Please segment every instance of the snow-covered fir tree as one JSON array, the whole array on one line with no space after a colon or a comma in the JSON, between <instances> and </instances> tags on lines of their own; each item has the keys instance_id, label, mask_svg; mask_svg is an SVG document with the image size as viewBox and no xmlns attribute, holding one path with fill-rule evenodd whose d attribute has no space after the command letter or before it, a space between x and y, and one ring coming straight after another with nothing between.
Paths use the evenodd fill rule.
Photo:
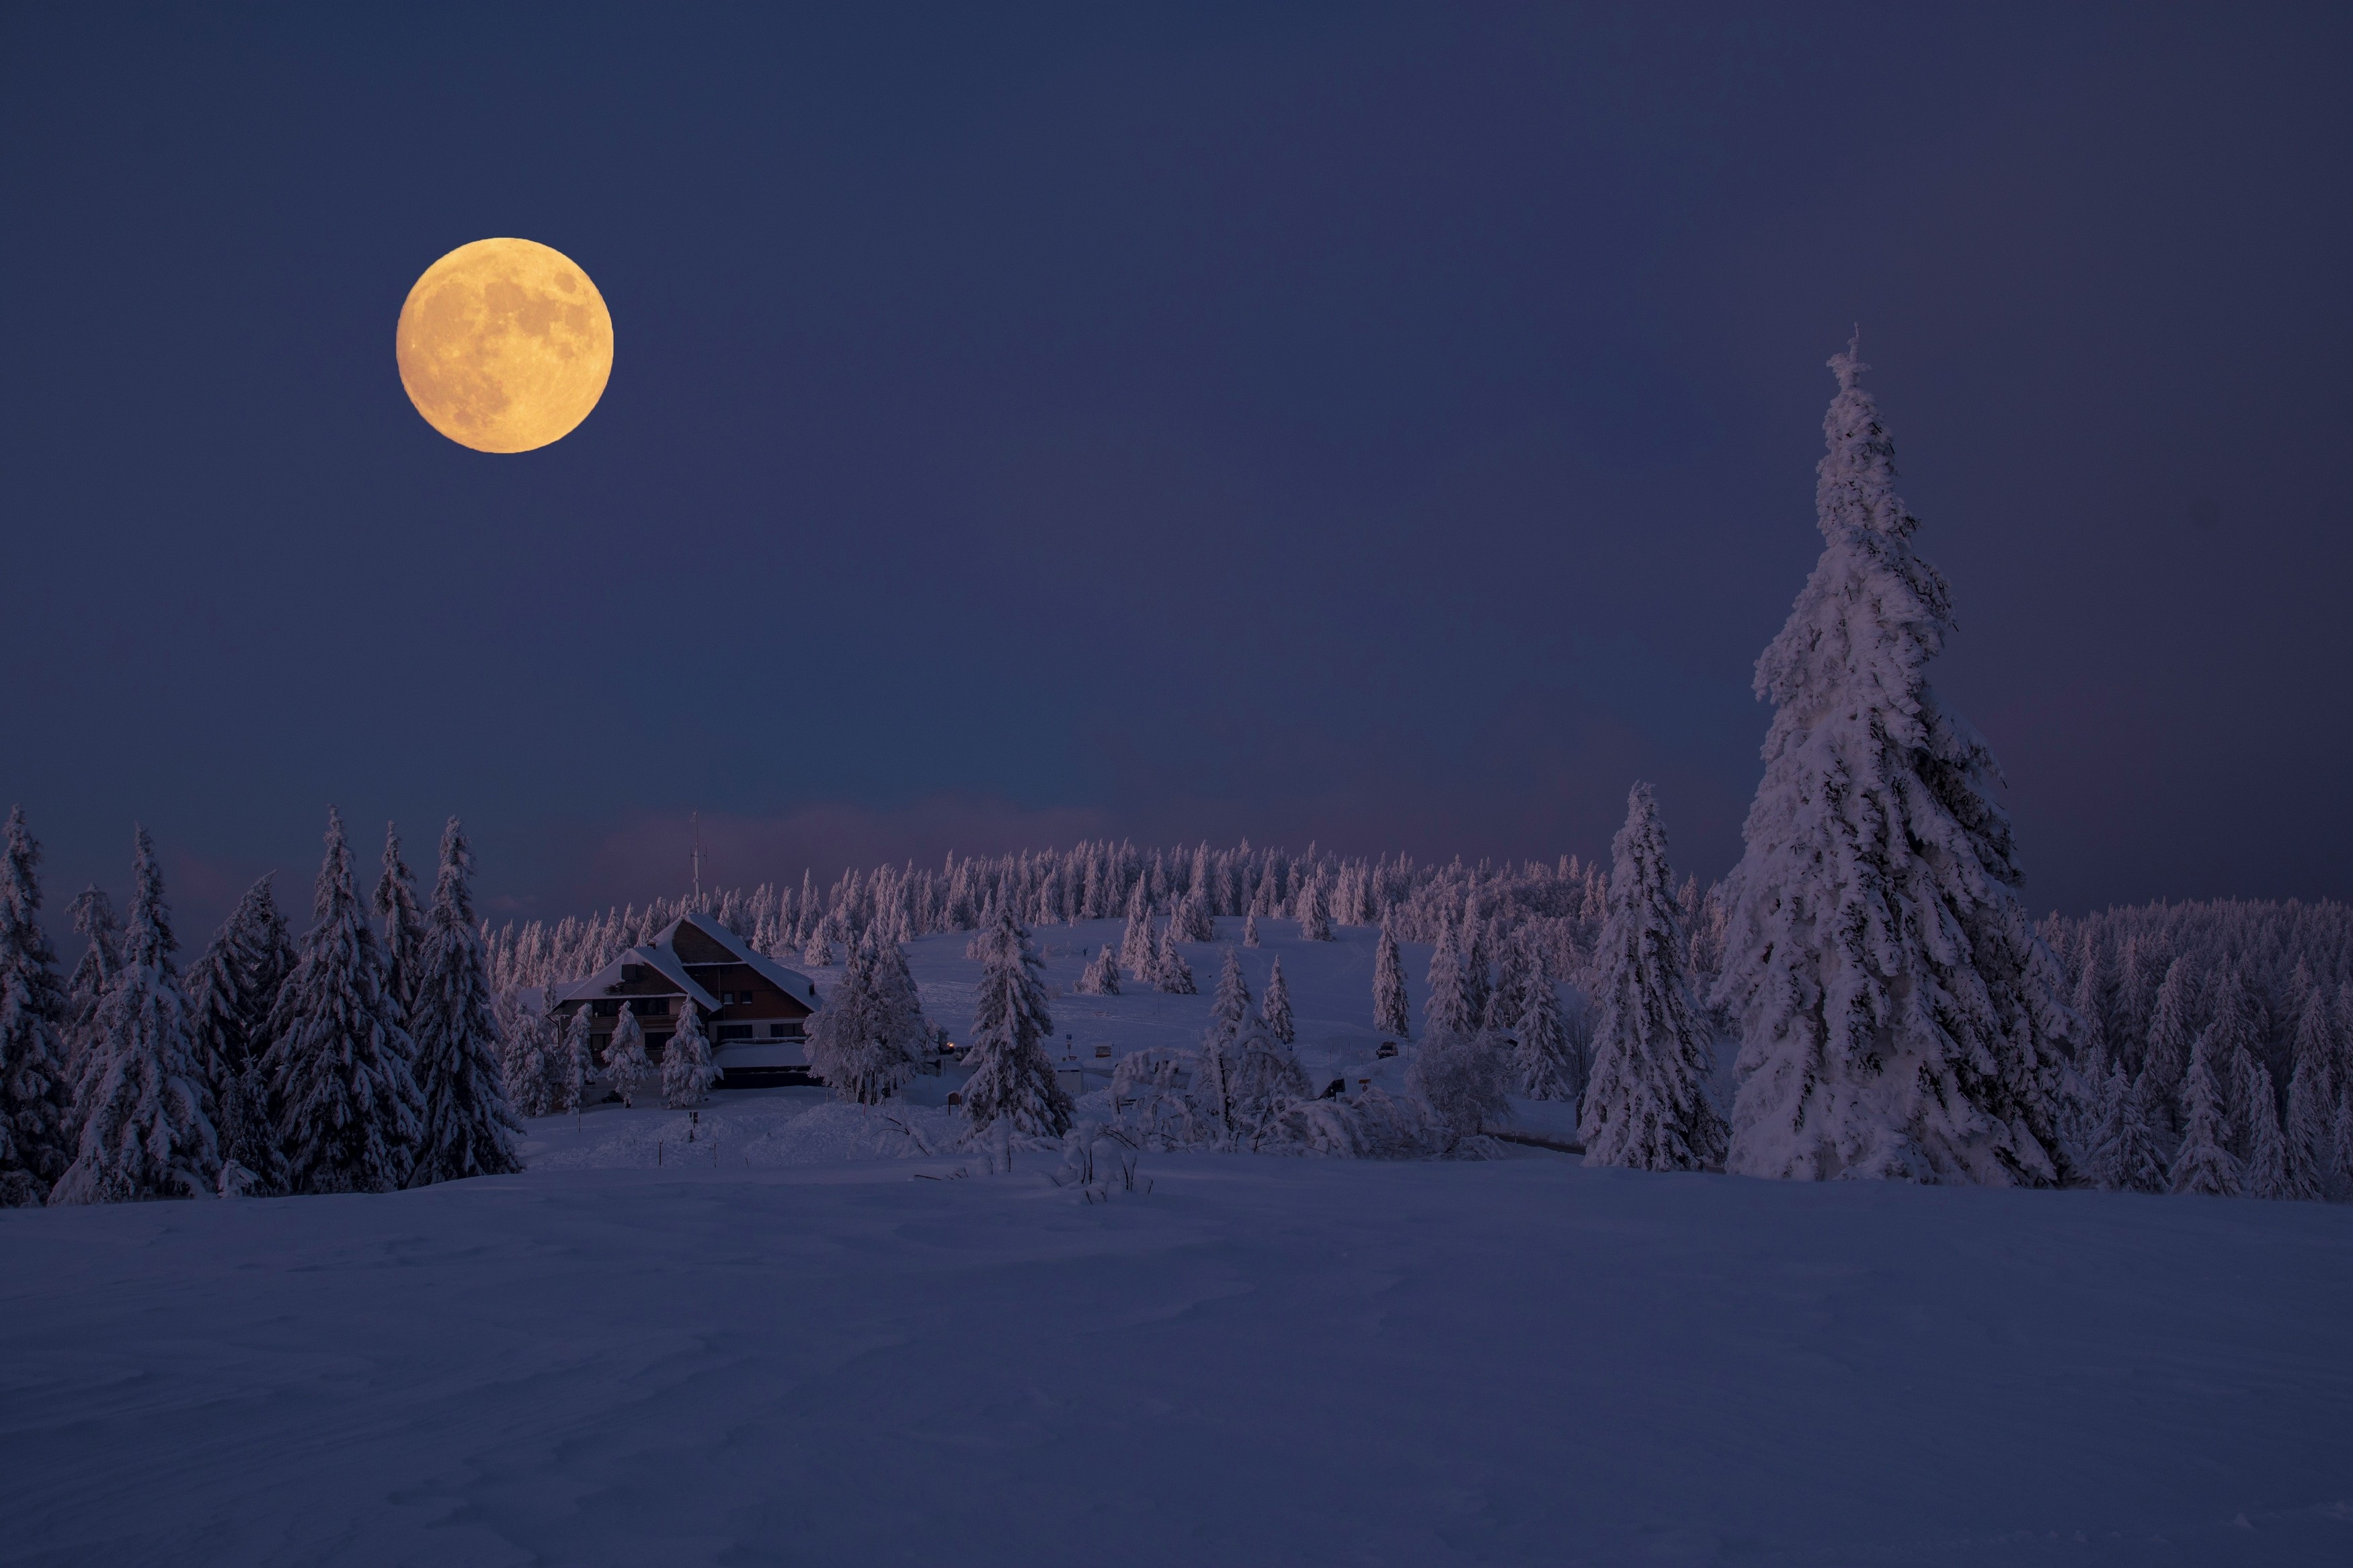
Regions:
<instances>
[{"instance_id":1,"label":"snow-covered fir tree","mask_svg":"<svg viewBox=\"0 0 2353 1568\"><path fill-rule=\"evenodd\" d=\"M2174 1193L2212 1195L2237 1195L2242 1173L2228 1147L2229 1136L2221 1089L2218 1082L2211 1050L2213 1033L2211 1029L2198 1037L2185 1074L2182 1110L2183 1133L2169 1173L2169 1186Z\"/></svg>"},{"instance_id":2,"label":"snow-covered fir tree","mask_svg":"<svg viewBox=\"0 0 2353 1568\"><path fill-rule=\"evenodd\" d=\"M1320 878L1311 878L1303 887L1298 904L1302 938L1313 942L1330 942L1335 938Z\"/></svg>"},{"instance_id":3,"label":"snow-covered fir tree","mask_svg":"<svg viewBox=\"0 0 2353 1568\"><path fill-rule=\"evenodd\" d=\"M1219 976L1213 994L1210 1014L1210 1029L1229 1037L1238 1037L1251 1017L1253 997L1242 972L1238 952L1229 946L1224 950Z\"/></svg>"},{"instance_id":4,"label":"snow-covered fir tree","mask_svg":"<svg viewBox=\"0 0 2353 1568\"><path fill-rule=\"evenodd\" d=\"M1195 976L1189 963L1178 947L1173 918L1165 927L1153 961L1152 978L1155 989L1166 994L1197 994L1198 991Z\"/></svg>"},{"instance_id":5,"label":"snow-covered fir tree","mask_svg":"<svg viewBox=\"0 0 2353 1568\"><path fill-rule=\"evenodd\" d=\"M648 1054L642 1026L625 1002L607 1048L604 1070L627 1108L634 1108L636 1096L653 1076L654 1067Z\"/></svg>"},{"instance_id":6,"label":"snow-covered fir tree","mask_svg":"<svg viewBox=\"0 0 2353 1568\"><path fill-rule=\"evenodd\" d=\"M263 1058L269 1013L290 964L290 943L273 893L274 872L255 881L183 980L189 1005L193 1058L212 1093L218 1148L223 1163L244 1173L248 1190L274 1191L281 1174Z\"/></svg>"},{"instance_id":7,"label":"snow-covered fir tree","mask_svg":"<svg viewBox=\"0 0 2353 1568\"><path fill-rule=\"evenodd\" d=\"M551 1112L575 1112L581 1108L587 1079L591 1076L593 1060L593 1015L589 1005L583 1003L566 1021L563 1037L563 1051L554 1064L556 1089L549 1108Z\"/></svg>"},{"instance_id":8,"label":"snow-covered fir tree","mask_svg":"<svg viewBox=\"0 0 2353 1568\"><path fill-rule=\"evenodd\" d=\"M929 1031L898 945L871 931L849 954L843 977L811 1026L808 1051L811 1066L840 1100L858 1104L878 1105L898 1092L912 1077L929 1042Z\"/></svg>"},{"instance_id":9,"label":"snow-covered fir tree","mask_svg":"<svg viewBox=\"0 0 2353 1568\"><path fill-rule=\"evenodd\" d=\"M1594 1066L1582 1102L1580 1124L1586 1163L1659 1171L1710 1169L1724 1160L1728 1131L1706 1090L1711 1066L1707 1039L1694 1012L1683 966L1684 947L1663 830L1650 785L1637 783L1630 793L1627 820L1614 839L1608 912L1596 952Z\"/></svg>"},{"instance_id":10,"label":"snow-covered fir tree","mask_svg":"<svg viewBox=\"0 0 2353 1568\"><path fill-rule=\"evenodd\" d=\"M2329 1192L2332 1162L2329 1068L2325 1031L2306 1031L2300 1024L2289 1088L2287 1118L2283 1130L2284 1176L2290 1197L2308 1201L2323 1198ZM2318 1006L2319 992L2309 994L2306 1013L2308 1017Z\"/></svg>"},{"instance_id":11,"label":"snow-covered fir tree","mask_svg":"<svg viewBox=\"0 0 2353 1568\"><path fill-rule=\"evenodd\" d=\"M1176 933L1176 939L1187 942L1206 942L1214 941L1216 934L1205 890L1196 889L1180 900L1171 920L1171 926Z\"/></svg>"},{"instance_id":12,"label":"snow-covered fir tree","mask_svg":"<svg viewBox=\"0 0 2353 1568\"><path fill-rule=\"evenodd\" d=\"M97 1049L100 1054L76 1159L50 1192L52 1205L211 1196L218 1188L220 1167L208 1094L194 1068L186 1005L172 955L177 946L150 836L141 827L135 834L133 899L120 948L120 964L100 1009Z\"/></svg>"},{"instance_id":13,"label":"snow-covered fir tree","mask_svg":"<svg viewBox=\"0 0 2353 1568\"><path fill-rule=\"evenodd\" d=\"M1243 934L1243 946L1254 949L1261 946L1261 938L1254 912L1246 915Z\"/></svg>"},{"instance_id":14,"label":"snow-covered fir tree","mask_svg":"<svg viewBox=\"0 0 2353 1568\"><path fill-rule=\"evenodd\" d=\"M811 967L829 967L835 962L828 919L821 918L812 922L801 957L803 963Z\"/></svg>"},{"instance_id":15,"label":"snow-covered fir tree","mask_svg":"<svg viewBox=\"0 0 2353 1568\"><path fill-rule=\"evenodd\" d=\"M1260 1005L1260 1014L1268 1033L1280 1044L1288 1047L1295 1044L1295 1026L1289 988L1279 952L1273 958L1264 994Z\"/></svg>"},{"instance_id":16,"label":"snow-covered fir tree","mask_svg":"<svg viewBox=\"0 0 2353 1568\"><path fill-rule=\"evenodd\" d=\"M2113 1062L2101 1098L2100 1118L2091 1141L2090 1177L2104 1190L2161 1194L2168 1181L2152 1115L2159 1092L2153 1076L2146 1068L2137 1079L2128 1075L2121 1060Z\"/></svg>"},{"instance_id":17,"label":"snow-covered fir tree","mask_svg":"<svg viewBox=\"0 0 2353 1568\"><path fill-rule=\"evenodd\" d=\"M2147 1067L2155 1072L2157 1085L2164 1090L2168 1102L2179 1095L2197 1036L2193 967L2185 959L2177 957L2167 968L2156 993L2144 1058ZM2168 1111L2168 1126L2173 1120Z\"/></svg>"},{"instance_id":18,"label":"snow-covered fir tree","mask_svg":"<svg viewBox=\"0 0 2353 1568\"><path fill-rule=\"evenodd\" d=\"M1785 1178L1862 1177L2046 1185L2064 1177L2049 1104L2069 1024L2059 968L2023 910L2009 816L1990 795L2000 773L1983 738L1932 687L1924 673L1949 630L1949 586L1911 542L1917 523L1894 494L1894 447L1860 379L1863 368L1853 347L1830 361L1840 388L1825 419L1827 451L1818 468L1817 518L1827 546L1780 634L1759 658L1755 689L1776 707L1764 751L1766 773L1744 828L1745 856L1726 882L1727 946L1716 999L1739 1019L1743 1045L1727 1168L1740 1173Z\"/></svg>"},{"instance_id":19,"label":"snow-covered fir tree","mask_svg":"<svg viewBox=\"0 0 2353 1568\"><path fill-rule=\"evenodd\" d=\"M470 896L473 856L458 817L451 816L442 836L431 911L412 962L413 986L409 1005L417 1086L422 1104L422 1124L408 1184L516 1173L522 1169L513 1139L521 1131L501 1083L498 1034L485 968L483 941ZM552 1110L553 1064L542 1064L537 1103ZM396 842L387 846L387 862L397 865Z\"/></svg>"},{"instance_id":20,"label":"snow-covered fir tree","mask_svg":"<svg viewBox=\"0 0 2353 1568\"><path fill-rule=\"evenodd\" d=\"M121 929L108 894L93 884L75 898L69 910L72 929L86 940L83 952L69 980L65 1028L69 1127L78 1129L86 1118L89 1098L104 1060L98 1047L100 1011L121 963Z\"/></svg>"},{"instance_id":21,"label":"snow-covered fir tree","mask_svg":"<svg viewBox=\"0 0 2353 1568\"><path fill-rule=\"evenodd\" d=\"M671 1110L697 1108L707 1101L709 1090L719 1076L713 1066L710 1041L701 1021L700 1008L691 997L685 1000L679 1025L668 1042L659 1068L665 1104Z\"/></svg>"},{"instance_id":22,"label":"snow-covered fir tree","mask_svg":"<svg viewBox=\"0 0 2353 1568\"><path fill-rule=\"evenodd\" d=\"M1373 1007L1375 1031L1384 1034L1394 1034L1401 1039L1410 1037L1410 1009L1400 949L1388 920L1382 921L1376 955Z\"/></svg>"},{"instance_id":23,"label":"snow-covered fir tree","mask_svg":"<svg viewBox=\"0 0 2353 1568\"><path fill-rule=\"evenodd\" d=\"M29 833L21 806L13 808L6 821L5 853L0 853L0 1207L42 1204L74 1158L63 1033L68 994L54 950L40 922L39 846Z\"/></svg>"},{"instance_id":24,"label":"snow-covered fir tree","mask_svg":"<svg viewBox=\"0 0 2353 1568\"><path fill-rule=\"evenodd\" d=\"M1018 1134L1059 1138L1067 1132L1074 1115L1071 1100L1056 1079L1043 1044L1053 1027L1039 961L1027 932L1008 911L1001 911L988 935L974 1017L974 1038L966 1058L973 1070L964 1090L966 1115L976 1132L1004 1120Z\"/></svg>"},{"instance_id":25,"label":"snow-covered fir tree","mask_svg":"<svg viewBox=\"0 0 2353 1568\"><path fill-rule=\"evenodd\" d=\"M1086 967L1076 987L1078 994L1094 995L1119 995L1119 965L1114 949L1106 942Z\"/></svg>"},{"instance_id":26,"label":"snow-covered fir tree","mask_svg":"<svg viewBox=\"0 0 2353 1568\"><path fill-rule=\"evenodd\" d=\"M315 926L300 941L296 967L279 993L267 1028L270 1038L267 1060L289 1190L300 1194L391 1191L406 1183L420 1133L421 1105L414 1077L413 1047L396 999L389 995L378 942L353 886L351 853L339 816L331 811L325 854L314 888Z\"/></svg>"},{"instance_id":27,"label":"snow-covered fir tree","mask_svg":"<svg viewBox=\"0 0 2353 1568\"><path fill-rule=\"evenodd\" d=\"M1140 881L1133 889L1127 904L1125 924L1120 952L1120 963L1135 983L1145 985L1153 984L1158 952L1148 901L1144 886Z\"/></svg>"},{"instance_id":28,"label":"snow-covered fir tree","mask_svg":"<svg viewBox=\"0 0 2353 1568\"><path fill-rule=\"evenodd\" d=\"M403 858L396 824L387 822L379 878L374 891L372 908L376 920L387 994L400 1006L405 1026L415 1000L418 981L419 953L425 936L425 919L417 899L414 877Z\"/></svg>"},{"instance_id":29,"label":"snow-covered fir tree","mask_svg":"<svg viewBox=\"0 0 2353 1568\"><path fill-rule=\"evenodd\" d=\"M1519 1093L1535 1100L1575 1103L1584 1091L1586 1080L1583 1059L1568 1034L1562 1016L1557 988L1544 970L1530 941L1530 957L1537 966L1531 970L1522 994L1521 1012L1514 1027L1514 1073Z\"/></svg>"},{"instance_id":30,"label":"snow-covered fir tree","mask_svg":"<svg viewBox=\"0 0 2353 1568\"><path fill-rule=\"evenodd\" d=\"M2242 1189L2249 1197L2275 1201L2314 1196L2317 1194L2298 1191L2292 1181L2275 1098L2275 1088L2268 1069L2255 1064L2249 1089L2246 1116L2249 1126L2247 1137L2248 1153L2242 1172Z\"/></svg>"},{"instance_id":31,"label":"snow-covered fir tree","mask_svg":"<svg viewBox=\"0 0 2353 1568\"><path fill-rule=\"evenodd\" d=\"M1477 1031L1482 1020L1473 1005L1465 956L1460 950L1451 925L1441 926L1426 975L1429 989L1424 1006L1425 1033L1431 1035L1468 1036Z\"/></svg>"}]
</instances>

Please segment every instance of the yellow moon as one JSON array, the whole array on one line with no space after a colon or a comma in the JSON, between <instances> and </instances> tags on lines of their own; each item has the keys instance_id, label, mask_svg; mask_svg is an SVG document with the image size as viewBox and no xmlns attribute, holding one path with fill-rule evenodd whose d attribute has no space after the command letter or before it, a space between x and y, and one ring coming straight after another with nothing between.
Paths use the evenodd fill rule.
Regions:
<instances>
[{"instance_id":1,"label":"yellow moon","mask_svg":"<svg viewBox=\"0 0 2353 1568\"><path fill-rule=\"evenodd\" d=\"M488 238L463 246L432 263L410 290L398 319L396 349L401 382L420 416L440 434L472 449L502 454L532 450L557 441L575 428L596 406L608 381L613 357L613 330L604 300L583 268L552 247L520 238Z\"/></svg>"}]
</instances>

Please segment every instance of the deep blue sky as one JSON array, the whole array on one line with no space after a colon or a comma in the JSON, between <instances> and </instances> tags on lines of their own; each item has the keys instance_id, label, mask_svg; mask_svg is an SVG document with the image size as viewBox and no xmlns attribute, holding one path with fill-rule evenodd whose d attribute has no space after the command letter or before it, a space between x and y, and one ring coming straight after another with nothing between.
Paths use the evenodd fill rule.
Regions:
<instances>
[{"instance_id":1,"label":"deep blue sky","mask_svg":"<svg viewBox=\"0 0 2353 1568\"><path fill-rule=\"evenodd\" d=\"M1115 833L1478 855L1600 850L1638 774L1657 782L1681 866L1712 877L1732 861L1767 719L1747 681L1816 553L1810 489L1831 353L1858 321L1928 552L1954 579L1961 629L1937 676L2005 762L2036 908L2215 894L2341 896L2353 889L2347 522L2353 79L2343 9L1761 8L855 8L829 22L665 7L313 7L196 16L82 5L0 16L0 635L7 716L0 783L48 843L55 889L125 877L133 819L157 833L192 927L272 865L303 905L328 802L368 841L396 816L421 863L444 814L467 817L498 908L548 910L679 890L689 810L703 812L726 879ZM524 457L480 456L438 437L409 409L393 365L393 321L416 275L459 243L511 234L556 246L589 270L615 316L617 366L600 408L567 440Z\"/></svg>"}]
</instances>

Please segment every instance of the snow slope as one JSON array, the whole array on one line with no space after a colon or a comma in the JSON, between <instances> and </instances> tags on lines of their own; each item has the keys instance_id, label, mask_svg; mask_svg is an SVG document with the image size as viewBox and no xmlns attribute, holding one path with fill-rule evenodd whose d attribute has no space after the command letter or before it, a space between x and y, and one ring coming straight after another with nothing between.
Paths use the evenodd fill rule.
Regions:
<instances>
[{"instance_id":1,"label":"snow slope","mask_svg":"<svg viewBox=\"0 0 2353 1568\"><path fill-rule=\"evenodd\" d=\"M1202 1155L1150 1159L1151 1194L1080 1207L1037 1173L939 1182L955 1158L731 1166L725 1142L713 1168L551 1169L391 1195L1 1213L0 1563L14 1564L1470 1563L2337 1563L2353 1559L2353 1213L2317 1205L1594 1173L1540 1152L1491 1163L1391 1165ZM569 1148L665 1112L585 1118ZM779 1123L824 1114L774 1100Z\"/></svg>"}]
</instances>

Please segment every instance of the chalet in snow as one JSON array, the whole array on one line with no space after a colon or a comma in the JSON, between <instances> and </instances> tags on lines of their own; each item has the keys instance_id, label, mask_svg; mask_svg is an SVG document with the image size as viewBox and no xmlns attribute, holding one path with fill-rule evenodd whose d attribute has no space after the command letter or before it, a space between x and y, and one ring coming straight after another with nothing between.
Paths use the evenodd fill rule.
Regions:
<instances>
[{"instance_id":1,"label":"chalet in snow","mask_svg":"<svg viewBox=\"0 0 2353 1568\"><path fill-rule=\"evenodd\" d=\"M820 1005L815 982L763 956L711 915L688 912L590 976L554 986L555 1012L568 1021L585 1006L591 1014L593 1060L602 1063L624 1006L638 1017L649 1056L659 1062L688 1006L697 1009L725 1088L809 1082L806 1047L807 1020Z\"/></svg>"}]
</instances>

